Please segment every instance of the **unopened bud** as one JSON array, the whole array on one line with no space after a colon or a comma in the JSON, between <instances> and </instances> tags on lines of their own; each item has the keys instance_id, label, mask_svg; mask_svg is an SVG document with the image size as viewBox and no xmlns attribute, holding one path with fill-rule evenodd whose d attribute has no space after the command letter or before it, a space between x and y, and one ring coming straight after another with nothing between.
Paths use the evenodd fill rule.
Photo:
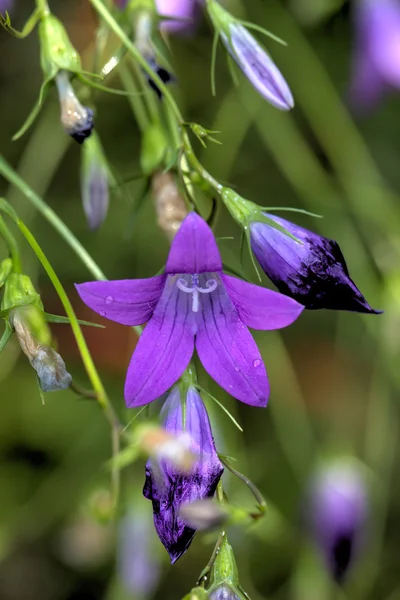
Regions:
<instances>
[{"instance_id":1,"label":"unopened bud","mask_svg":"<svg viewBox=\"0 0 400 600\"><path fill-rule=\"evenodd\" d=\"M31 362L32 367L34 368L38 376L41 389L45 392L56 391L68 388L72 381L72 376L66 371L65 363L60 355L55 350L48 346L38 346L36 357Z\"/></svg>"},{"instance_id":2,"label":"unopened bud","mask_svg":"<svg viewBox=\"0 0 400 600\"><path fill-rule=\"evenodd\" d=\"M97 134L94 132L83 146L82 151L81 176L81 190L83 207L90 229L94 230L98 228L104 221L108 211L109 201L109 190L110 174L107 162Z\"/></svg>"},{"instance_id":3,"label":"unopened bud","mask_svg":"<svg viewBox=\"0 0 400 600\"><path fill-rule=\"evenodd\" d=\"M179 509L179 515L187 525L193 529L200 530L212 529L221 525L228 519L228 513L223 508L223 507L210 498L209 499L199 500L189 503L182 504Z\"/></svg>"},{"instance_id":4,"label":"unopened bud","mask_svg":"<svg viewBox=\"0 0 400 600\"><path fill-rule=\"evenodd\" d=\"M205 589L201 587L196 587L191 590L186 596L184 596L183 600L208 600L209 596Z\"/></svg>"},{"instance_id":5,"label":"unopened bud","mask_svg":"<svg viewBox=\"0 0 400 600\"><path fill-rule=\"evenodd\" d=\"M221 544L212 569L211 576L211 585L208 591L210 600L246 600L246 595L241 588L235 559L232 547L228 542L226 535L225 535Z\"/></svg>"},{"instance_id":6,"label":"unopened bud","mask_svg":"<svg viewBox=\"0 0 400 600\"><path fill-rule=\"evenodd\" d=\"M90 136L94 125L93 120L93 110L82 105L76 96L69 79L69 75L67 71L59 71L55 77L55 79L58 91L61 110L61 121L65 131L69 135L80 144L84 142L86 138Z\"/></svg>"},{"instance_id":7,"label":"unopened bud","mask_svg":"<svg viewBox=\"0 0 400 600\"><path fill-rule=\"evenodd\" d=\"M169 172L157 172L152 177L152 190L157 216L157 222L160 228L164 231L168 238L171 242L188 213L187 205L178 187L174 176Z\"/></svg>"}]
</instances>

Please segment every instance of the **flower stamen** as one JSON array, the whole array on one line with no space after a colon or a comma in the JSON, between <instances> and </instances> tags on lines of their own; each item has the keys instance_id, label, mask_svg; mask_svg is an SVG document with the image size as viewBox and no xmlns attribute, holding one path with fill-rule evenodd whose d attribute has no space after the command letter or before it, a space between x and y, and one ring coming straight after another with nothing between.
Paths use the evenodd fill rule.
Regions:
<instances>
[{"instance_id":1,"label":"flower stamen","mask_svg":"<svg viewBox=\"0 0 400 600\"><path fill-rule=\"evenodd\" d=\"M189 277L191 277L191 285L187 285L187 281L182 278L178 279L176 283L178 289L186 293L192 293L192 311L197 313L199 309L199 294L208 294L212 292L216 289L218 284L215 279L210 279L206 281L205 287L199 287L199 274L194 274Z\"/></svg>"}]
</instances>

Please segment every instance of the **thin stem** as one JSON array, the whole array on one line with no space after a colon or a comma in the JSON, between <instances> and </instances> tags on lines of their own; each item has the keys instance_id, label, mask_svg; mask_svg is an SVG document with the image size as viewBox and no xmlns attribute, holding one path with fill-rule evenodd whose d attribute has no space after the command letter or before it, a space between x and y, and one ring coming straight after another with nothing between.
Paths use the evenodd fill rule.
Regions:
<instances>
[{"instance_id":1,"label":"thin stem","mask_svg":"<svg viewBox=\"0 0 400 600\"><path fill-rule=\"evenodd\" d=\"M241 480L250 490L257 501L260 514L250 516L258 518L263 515L266 509L267 504L260 491L255 485L249 478L232 467L230 463L225 459L220 455L219 458L222 463L230 472ZM218 487L217 492L218 494Z\"/></svg>"},{"instance_id":2,"label":"thin stem","mask_svg":"<svg viewBox=\"0 0 400 600\"><path fill-rule=\"evenodd\" d=\"M119 75L124 87L130 94L127 98L135 117L136 121L141 132L145 130L149 123L149 117L146 111L146 109L143 103L142 97L137 94L137 88L133 76L125 64L121 63L119 66Z\"/></svg>"},{"instance_id":3,"label":"thin stem","mask_svg":"<svg viewBox=\"0 0 400 600\"><path fill-rule=\"evenodd\" d=\"M0 215L0 236L2 236L10 252L13 264L13 271L18 273L22 273L22 267L21 262L20 255L17 243L13 235L9 230L3 218Z\"/></svg>"},{"instance_id":4,"label":"thin stem","mask_svg":"<svg viewBox=\"0 0 400 600\"><path fill-rule=\"evenodd\" d=\"M179 122L182 123L184 120L176 103L167 87L158 75L153 70L114 18L104 5L102 0L90 0L90 2L94 8L104 20L140 66L149 76L153 80L164 96L169 104Z\"/></svg>"},{"instance_id":5,"label":"thin stem","mask_svg":"<svg viewBox=\"0 0 400 600\"><path fill-rule=\"evenodd\" d=\"M182 133L182 138L184 146L185 151L185 155L188 161L191 166L200 176L209 188L209 192L213 190L220 194L222 190L223 186L202 166L195 154L189 139L187 132L183 130Z\"/></svg>"},{"instance_id":6,"label":"thin stem","mask_svg":"<svg viewBox=\"0 0 400 600\"><path fill-rule=\"evenodd\" d=\"M49 8L47 0L36 0L36 3L38 11L40 11L41 17L45 17L51 14L51 12Z\"/></svg>"},{"instance_id":7,"label":"thin stem","mask_svg":"<svg viewBox=\"0 0 400 600\"><path fill-rule=\"evenodd\" d=\"M7 180L21 191L42 215L58 232L79 257L91 273L96 280L105 280L106 278L104 274L86 250L79 241L53 210L48 206L44 200L33 191L30 187L14 170L6 161L4 157L0 156L0 174Z\"/></svg>"}]
</instances>

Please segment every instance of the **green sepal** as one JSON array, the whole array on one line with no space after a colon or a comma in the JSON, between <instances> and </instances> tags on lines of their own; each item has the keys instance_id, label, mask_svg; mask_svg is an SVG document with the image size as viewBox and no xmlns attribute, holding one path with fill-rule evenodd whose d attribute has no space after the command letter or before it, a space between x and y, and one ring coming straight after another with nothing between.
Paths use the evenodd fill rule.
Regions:
<instances>
[{"instance_id":1,"label":"green sepal","mask_svg":"<svg viewBox=\"0 0 400 600\"><path fill-rule=\"evenodd\" d=\"M145 175L149 175L159 168L163 161L167 148L167 140L162 126L160 122L149 124L143 133L140 161L141 167Z\"/></svg>"},{"instance_id":2,"label":"green sepal","mask_svg":"<svg viewBox=\"0 0 400 600\"><path fill-rule=\"evenodd\" d=\"M225 534L223 538L211 572L211 584L207 591L209 595L217 589L222 587L229 588L232 593L231 599L233 596L237 600L249 600L247 595L240 586L238 571L232 547L229 543Z\"/></svg>"},{"instance_id":3,"label":"green sepal","mask_svg":"<svg viewBox=\"0 0 400 600\"><path fill-rule=\"evenodd\" d=\"M24 39L31 33L38 22L40 18L41 12L40 10L36 8L25 24L21 31L14 29L11 25L11 21L9 13L6 11L4 16L0 14L0 25L7 31L11 34L20 39Z\"/></svg>"},{"instance_id":4,"label":"green sepal","mask_svg":"<svg viewBox=\"0 0 400 600\"><path fill-rule=\"evenodd\" d=\"M209 130L205 128L201 125L196 123L184 123L183 125L189 128L197 138L204 148L206 148L205 140L208 140L217 144L222 145L220 141L210 134L217 134L221 132L214 130Z\"/></svg>"},{"instance_id":5,"label":"green sepal","mask_svg":"<svg viewBox=\"0 0 400 600\"><path fill-rule=\"evenodd\" d=\"M5 328L2 335L0 339L0 352L3 350L11 336L13 332L13 330L8 320L5 320Z\"/></svg>"},{"instance_id":6,"label":"green sepal","mask_svg":"<svg viewBox=\"0 0 400 600\"><path fill-rule=\"evenodd\" d=\"M44 312L45 320L50 323L68 324L72 323L68 317ZM77 319L77 322L81 325L85 326L89 326L99 328L105 328L105 326L98 323L91 322L83 320Z\"/></svg>"},{"instance_id":7,"label":"green sepal","mask_svg":"<svg viewBox=\"0 0 400 600\"><path fill-rule=\"evenodd\" d=\"M51 14L42 17L39 27L39 37L41 49L41 66L46 79L54 79L59 70L63 70L74 73L81 72L81 65L80 56L73 46L61 21Z\"/></svg>"},{"instance_id":8,"label":"green sepal","mask_svg":"<svg viewBox=\"0 0 400 600\"><path fill-rule=\"evenodd\" d=\"M21 127L12 137L12 141L15 141L22 137L31 126L36 119L40 111L48 91L48 87L52 80L51 78L46 78L43 82L41 86L38 99L32 109L30 113Z\"/></svg>"},{"instance_id":9,"label":"green sepal","mask_svg":"<svg viewBox=\"0 0 400 600\"><path fill-rule=\"evenodd\" d=\"M13 267L13 263L11 258L5 258L0 264L0 288L3 286L8 276L12 271Z\"/></svg>"},{"instance_id":10,"label":"green sepal","mask_svg":"<svg viewBox=\"0 0 400 600\"><path fill-rule=\"evenodd\" d=\"M43 305L39 296L34 287L30 278L26 275L18 273L10 273L5 281L4 292L1 304L0 316L6 316L12 309L23 306L34 305L43 313Z\"/></svg>"}]
</instances>

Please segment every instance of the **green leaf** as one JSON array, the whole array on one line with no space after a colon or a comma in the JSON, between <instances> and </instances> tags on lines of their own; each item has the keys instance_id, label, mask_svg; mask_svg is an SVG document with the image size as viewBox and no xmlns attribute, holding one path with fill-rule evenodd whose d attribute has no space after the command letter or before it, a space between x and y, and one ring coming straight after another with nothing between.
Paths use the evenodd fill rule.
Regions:
<instances>
[{"instance_id":1,"label":"green leaf","mask_svg":"<svg viewBox=\"0 0 400 600\"><path fill-rule=\"evenodd\" d=\"M71 324L70 320L68 317L44 312L45 317L47 322L53 323L70 324ZM89 326L99 328L105 328L105 326L101 324L87 321L78 319L79 320L77 320L80 325Z\"/></svg>"}]
</instances>

